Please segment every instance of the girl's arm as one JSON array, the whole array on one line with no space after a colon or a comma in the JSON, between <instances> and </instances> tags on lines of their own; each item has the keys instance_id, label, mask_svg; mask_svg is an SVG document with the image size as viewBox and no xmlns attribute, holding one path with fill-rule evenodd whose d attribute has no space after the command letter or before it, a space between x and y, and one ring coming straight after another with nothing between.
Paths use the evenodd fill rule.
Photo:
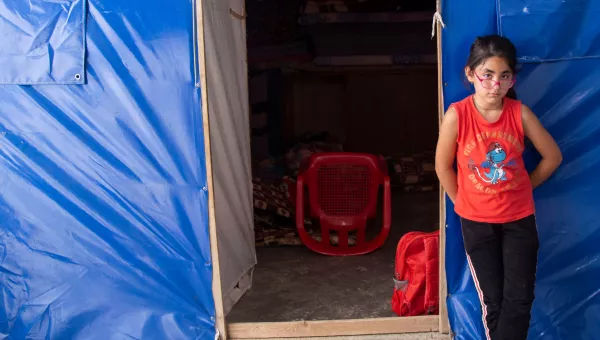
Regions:
<instances>
[{"instance_id":1,"label":"girl's arm","mask_svg":"<svg viewBox=\"0 0 600 340\"><path fill-rule=\"evenodd\" d=\"M453 203L455 202L458 189L457 176L453 166L456 154L457 145L458 119L456 110L453 107L449 108L444 117L441 124L435 158L435 167L440 183Z\"/></svg>"},{"instance_id":2,"label":"girl's arm","mask_svg":"<svg viewBox=\"0 0 600 340\"><path fill-rule=\"evenodd\" d=\"M528 106L524 105L522 107L522 121L525 134L531 141L542 157L541 161L536 168L530 175L531 182L534 189L548 179L559 166L562 161L562 154L558 146L553 138L544 127Z\"/></svg>"}]
</instances>

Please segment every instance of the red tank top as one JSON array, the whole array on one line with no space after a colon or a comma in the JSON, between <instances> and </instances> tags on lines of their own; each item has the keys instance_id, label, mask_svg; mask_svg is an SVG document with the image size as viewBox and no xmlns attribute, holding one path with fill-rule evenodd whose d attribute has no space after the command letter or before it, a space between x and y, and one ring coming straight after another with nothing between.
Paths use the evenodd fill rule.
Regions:
<instances>
[{"instance_id":1,"label":"red tank top","mask_svg":"<svg viewBox=\"0 0 600 340\"><path fill-rule=\"evenodd\" d=\"M469 220L488 223L507 223L527 217L535 212L531 183L522 158L524 147L524 133L521 112L522 103L505 97L503 110L497 122L488 123L475 107L472 95L465 99L452 105L456 110L458 117L457 159L458 167L457 179L458 187L455 210L458 215Z\"/></svg>"}]
</instances>

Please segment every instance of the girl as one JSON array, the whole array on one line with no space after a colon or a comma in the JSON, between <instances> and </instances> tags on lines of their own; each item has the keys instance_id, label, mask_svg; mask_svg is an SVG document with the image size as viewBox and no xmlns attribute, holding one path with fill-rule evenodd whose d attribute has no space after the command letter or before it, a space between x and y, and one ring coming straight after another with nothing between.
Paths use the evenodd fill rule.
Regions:
<instances>
[{"instance_id":1,"label":"girl","mask_svg":"<svg viewBox=\"0 0 600 340\"><path fill-rule=\"evenodd\" d=\"M441 126L436 155L436 170L441 184L454 204L456 213L461 217L462 231L470 269L482 304L483 318L487 340L526 340L531 316L539 244L532 190L548 179L562 161L562 155L556 143L529 108L516 100L514 89L517 59L515 46L507 39L494 35L478 38L471 47L465 73L466 77L475 89L475 93L461 101L453 104L446 113ZM522 157L525 136L529 139L543 158L531 175L526 171ZM453 164L456 158L458 171L454 171Z\"/></svg>"}]
</instances>

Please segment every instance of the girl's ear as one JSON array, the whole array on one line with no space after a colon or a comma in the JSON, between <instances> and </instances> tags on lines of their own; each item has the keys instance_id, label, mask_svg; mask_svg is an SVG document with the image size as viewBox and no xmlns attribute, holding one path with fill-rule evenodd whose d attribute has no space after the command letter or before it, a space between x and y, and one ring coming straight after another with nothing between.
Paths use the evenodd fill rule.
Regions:
<instances>
[{"instance_id":1,"label":"girl's ear","mask_svg":"<svg viewBox=\"0 0 600 340\"><path fill-rule=\"evenodd\" d=\"M474 75L472 70L467 66L464 70L465 74L466 77L468 81L472 84L474 83Z\"/></svg>"}]
</instances>

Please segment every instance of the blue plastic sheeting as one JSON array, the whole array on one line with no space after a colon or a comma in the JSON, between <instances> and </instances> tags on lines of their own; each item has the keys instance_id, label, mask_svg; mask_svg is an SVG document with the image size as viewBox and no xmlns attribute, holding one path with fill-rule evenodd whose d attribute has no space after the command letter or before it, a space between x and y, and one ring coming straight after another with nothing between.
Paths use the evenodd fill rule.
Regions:
<instances>
[{"instance_id":1,"label":"blue plastic sheeting","mask_svg":"<svg viewBox=\"0 0 600 340\"><path fill-rule=\"evenodd\" d=\"M600 287L597 282L600 275L600 212L597 208L600 178L596 173L600 165L600 82L600 59L582 59L567 61L523 64L516 88L519 98L531 107L560 145L564 156L563 165L551 179L535 191L539 234L541 245L537 278L536 295L533 311L529 340L538 339L550 340L597 339L600 335ZM492 1L447 0L443 4L443 18L447 26L443 33L443 70L445 106L463 98L470 92L464 82L464 69L470 45L476 36L497 33L497 3ZM467 264L459 221L448 200L446 266L449 295L447 301L451 327L458 340L479 340L484 338L481 308ZM559 22L562 26L545 32L538 45L548 49L521 54L548 57L545 53L566 52L576 45L579 51L600 51L599 42L588 39L592 33L584 26L568 41L558 36L567 27L579 26L581 22L569 22L574 17L571 11L556 11L544 17L541 13L536 19L506 35L514 41L520 51L531 51L527 37L542 29L539 25L550 26ZM533 169L540 157L530 146L524 155L528 169ZM599 0L584 2L597 9ZM580 41L588 42L588 46L575 44ZM500 9L506 1L500 0Z\"/></svg>"},{"instance_id":2,"label":"blue plastic sheeting","mask_svg":"<svg viewBox=\"0 0 600 340\"><path fill-rule=\"evenodd\" d=\"M563 0L499 0L498 7L499 33L505 36L512 37L519 48L519 59L524 62L533 62L595 57L600 57L600 1L578 0L567 1Z\"/></svg>"},{"instance_id":3,"label":"blue plastic sheeting","mask_svg":"<svg viewBox=\"0 0 600 340\"><path fill-rule=\"evenodd\" d=\"M0 2L0 84L83 84L85 79L85 46L86 0L15 0Z\"/></svg>"},{"instance_id":4,"label":"blue plastic sheeting","mask_svg":"<svg viewBox=\"0 0 600 340\"><path fill-rule=\"evenodd\" d=\"M194 83L193 33L193 10L190 0L147 0L143 1L95 0L88 3L87 42L87 81L86 85L0 86L0 249L0 339L215 339L214 306L211 289L212 271L208 230L206 177L200 94ZM50 1L47 6L66 5L70 1ZM3 1L3 5L27 1Z\"/></svg>"}]
</instances>

